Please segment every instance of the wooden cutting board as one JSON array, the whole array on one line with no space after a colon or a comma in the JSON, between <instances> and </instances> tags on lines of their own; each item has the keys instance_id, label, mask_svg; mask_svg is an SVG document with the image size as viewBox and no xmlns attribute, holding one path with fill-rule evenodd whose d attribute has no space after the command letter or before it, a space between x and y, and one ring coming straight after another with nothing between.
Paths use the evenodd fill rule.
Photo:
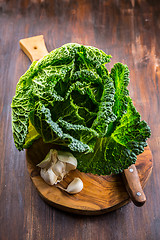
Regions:
<instances>
[{"instance_id":1,"label":"wooden cutting board","mask_svg":"<svg viewBox=\"0 0 160 240\"><path fill-rule=\"evenodd\" d=\"M63 186L66 187L71 180L75 177L79 177L82 179L84 186L83 190L79 193L74 195L70 195L54 186L50 186L44 182L39 173L40 169L36 165L42 161L51 148L56 148L58 147L51 144L44 144L42 140L43 139L39 139L28 149L26 151L27 167L31 178L36 188L41 196L46 202L55 207L69 212L87 215L96 215L112 211L127 204L131 200L126 190L124 182L122 178L121 174L116 175L104 176L99 176L91 174L87 174L80 172L77 170L70 172L66 179L63 182ZM144 187L148 180L150 176L152 169L152 155L149 147L146 147L144 152L140 155L138 157L135 165L138 171L139 176L142 187Z\"/></svg>"},{"instance_id":2,"label":"wooden cutting board","mask_svg":"<svg viewBox=\"0 0 160 240\"><path fill-rule=\"evenodd\" d=\"M87 174L80 172L77 170L71 171L62 183L63 187L66 187L75 177L79 177L82 179L84 186L83 190L79 194L71 195L61 190L55 186L50 186L44 182L39 173L40 169L36 165L42 161L51 148L57 149L57 146L50 144L44 144L42 139L37 139L30 148L26 150L26 154L27 166L30 176L36 188L41 196L46 202L55 207L69 212L86 215L95 215L102 214L107 212L112 211L127 204L131 200L128 194L129 193L133 200L134 200L141 205L145 203L145 196L142 189L147 182L150 176L152 169L152 155L148 145L142 154L138 156L135 166L133 165L128 169L124 171L125 178L130 184L129 188L123 179L121 174L116 175L104 176L100 176L91 174ZM27 55L31 61L38 60L46 54L48 53L44 42L43 35L21 40L20 45L22 49ZM141 196L137 196L137 189L139 189L138 193L140 192ZM134 190L131 192L126 190L126 189ZM133 177L133 176L135 176L135 181ZM141 201L139 200L141 197Z\"/></svg>"}]
</instances>

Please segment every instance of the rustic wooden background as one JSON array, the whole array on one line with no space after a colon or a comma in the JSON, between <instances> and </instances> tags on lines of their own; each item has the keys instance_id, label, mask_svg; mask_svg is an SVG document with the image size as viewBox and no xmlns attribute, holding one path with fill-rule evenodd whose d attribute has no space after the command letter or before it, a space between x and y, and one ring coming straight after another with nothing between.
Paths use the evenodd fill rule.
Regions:
<instances>
[{"instance_id":1,"label":"rustic wooden background","mask_svg":"<svg viewBox=\"0 0 160 240\"><path fill-rule=\"evenodd\" d=\"M160 240L160 157L158 153L160 146L160 52L160 0L150 0L52 0L48 1L42 0L0 0L0 240L46 240L50 239L61 240L113 240L117 239L142 240ZM76 42L95 46L114 56L109 66L118 61L125 63L129 66L131 79L129 87L130 93L136 104L138 110L151 127L152 135L148 142L153 153L154 165L153 172L145 188L145 193L147 197L147 203L141 208L137 208L131 203L116 211L100 216L85 216L71 215L48 206L39 196L30 179L26 169L25 152L18 152L14 146L11 127L11 110L10 105L14 94L17 81L30 65L30 61L19 48L18 39L43 34L49 51L68 42Z\"/></svg>"}]
</instances>

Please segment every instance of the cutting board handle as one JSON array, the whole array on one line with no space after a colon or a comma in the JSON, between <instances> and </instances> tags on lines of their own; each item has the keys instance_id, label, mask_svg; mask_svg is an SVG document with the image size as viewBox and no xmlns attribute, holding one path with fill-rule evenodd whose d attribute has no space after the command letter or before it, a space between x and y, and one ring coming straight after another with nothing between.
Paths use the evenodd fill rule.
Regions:
<instances>
[{"instance_id":1,"label":"cutting board handle","mask_svg":"<svg viewBox=\"0 0 160 240\"><path fill-rule=\"evenodd\" d=\"M136 165L131 165L128 169L124 170L123 174L123 178L126 186L126 189L131 199L136 206L141 206L145 203L146 199L146 198L141 185L137 170L135 166ZM36 61L40 59L45 56L48 52L46 48L43 35L38 35L40 36L36 36L24 39L21 39L19 43L21 48L29 58L32 62L36 60Z\"/></svg>"},{"instance_id":2,"label":"cutting board handle","mask_svg":"<svg viewBox=\"0 0 160 240\"><path fill-rule=\"evenodd\" d=\"M146 197L143 191L140 181L138 173L135 165L133 163L129 168L124 170L123 177L127 191L131 199L135 205L140 207L141 206L146 202Z\"/></svg>"},{"instance_id":3,"label":"cutting board handle","mask_svg":"<svg viewBox=\"0 0 160 240\"><path fill-rule=\"evenodd\" d=\"M35 61L37 61L43 57L47 54L48 54L48 52L45 44L43 35L39 35L39 36L30 37L30 38L21 39L19 42L21 48L29 58L32 62Z\"/></svg>"}]
</instances>

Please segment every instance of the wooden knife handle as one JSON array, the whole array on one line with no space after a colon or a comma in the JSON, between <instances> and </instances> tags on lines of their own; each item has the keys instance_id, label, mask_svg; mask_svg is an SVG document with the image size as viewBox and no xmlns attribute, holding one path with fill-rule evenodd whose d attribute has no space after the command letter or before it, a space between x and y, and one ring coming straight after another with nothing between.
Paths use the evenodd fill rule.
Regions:
<instances>
[{"instance_id":1,"label":"wooden knife handle","mask_svg":"<svg viewBox=\"0 0 160 240\"><path fill-rule=\"evenodd\" d=\"M30 37L30 38L21 39L19 42L21 48L24 52L29 58L32 62L35 61L37 61L43 57L47 54L48 54L47 48L46 48L43 35L39 35L39 36Z\"/></svg>"},{"instance_id":2,"label":"wooden knife handle","mask_svg":"<svg viewBox=\"0 0 160 240\"><path fill-rule=\"evenodd\" d=\"M126 188L131 199L135 205L140 207L141 206L146 202L146 197L143 191L140 181L138 173L135 165L133 163L129 168L124 170L123 177L126 187Z\"/></svg>"}]
</instances>

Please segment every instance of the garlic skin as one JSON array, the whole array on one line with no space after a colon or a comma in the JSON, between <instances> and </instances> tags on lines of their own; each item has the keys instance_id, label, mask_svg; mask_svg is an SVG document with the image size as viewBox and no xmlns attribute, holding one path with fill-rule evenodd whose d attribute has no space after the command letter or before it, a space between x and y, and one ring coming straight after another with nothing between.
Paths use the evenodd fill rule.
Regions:
<instances>
[{"instance_id":1,"label":"garlic skin","mask_svg":"<svg viewBox=\"0 0 160 240\"><path fill-rule=\"evenodd\" d=\"M67 173L72 170L75 170L76 169L75 165L69 164L71 163L66 163L66 173Z\"/></svg>"},{"instance_id":2,"label":"garlic skin","mask_svg":"<svg viewBox=\"0 0 160 240\"><path fill-rule=\"evenodd\" d=\"M43 161L36 165L39 167L43 168L47 167L48 164L49 166L50 160L50 153L52 149L51 149L49 153L48 153Z\"/></svg>"},{"instance_id":3,"label":"garlic skin","mask_svg":"<svg viewBox=\"0 0 160 240\"><path fill-rule=\"evenodd\" d=\"M58 151L58 159L63 162L68 163L69 163L75 166L76 169L77 166L77 159L71 154L73 153L68 152Z\"/></svg>"},{"instance_id":4,"label":"garlic skin","mask_svg":"<svg viewBox=\"0 0 160 240\"><path fill-rule=\"evenodd\" d=\"M48 153L43 161L36 165L41 168L47 168L47 169L51 167L51 165L55 164L57 160L57 151L52 149L50 149L49 153Z\"/></svg>"},{"instance_id":5,"label":"garlic skin","mask_svg":"<svg viewBox=\"0 0 160 240\"><path fill-rule=\"evenodd\" d=\"M59 161L64 162L62 163L66 163L66 175L69 171L74 170L75 170L77 166L77 159L71 154L73 153L67 152L58 151L58 157Z\"/></svg>"},{"instance_id":6,"label":"garlic skin","mask_svg":"<svg viewBox=\"0 0 160 240\"><path fill-rule=\"evenodd\" d=\"M52 168L49 168L47 171L45 168L41 168L40 174L41 176L47 184L51 185L55 185L53 184L57 183L57 178L58 178L56 174L52 171Z\"/></svg>"}]
</instances>

